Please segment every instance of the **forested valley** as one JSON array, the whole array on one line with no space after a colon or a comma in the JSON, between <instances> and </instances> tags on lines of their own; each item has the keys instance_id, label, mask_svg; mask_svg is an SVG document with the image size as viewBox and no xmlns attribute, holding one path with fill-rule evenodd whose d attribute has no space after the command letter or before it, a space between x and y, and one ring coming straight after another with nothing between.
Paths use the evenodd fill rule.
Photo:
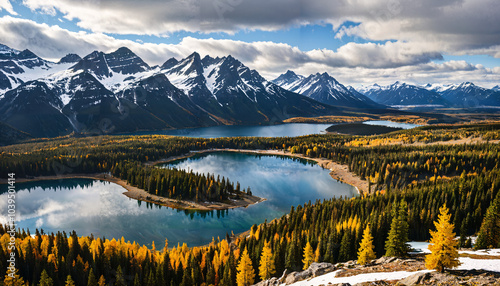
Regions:
<instances>
[{"instance_id":1,"label":"forested valley","mask_svg":"<svg viewBox=\"0 0 500 286\"><path fill-rule=\"evenodd\" d=\"M19 260L18 284L6 278L5 285L21 285L21 280L30 284L52 285L109 285L219 285L243 285L238 274L243 269L255 274L255 282L273 276L281 276L284 269L295 270L302 269L313 261L342 262L356 258L364 230L369 224L377 257L386 254L386 246L392 223L397 219L412 226L408 230L408 240L428 240L441 206L446 205L450 211L453 224L463 246L471 243L466 237L479 233L480 247L500 247L498 227L500 207L499 145L488 141L500 139L500 124L457 125L429 126L382 135L367 137L332 135L315 135L292 138L248 138L244 137L211 139L186 138L155 135L141 136L108 136L81 138L59 138L9 146L0 148L0 169L5 179L7 172L15 172L18 177L27 177L82 173L90 174L108 172L146 190L164 196L185 199L225 199L229 194L239 191L239 185L228 178L217 178L213 175L155 168L145 163L185 154L191 151L228 148L251 150L285 150L312 158L326 158L348 166L349 170L369 181L373 192L350 199L335 198L291 207L290 212L279 219L253 226L248 235L216 238L208 246L190 248L186 245L147 247L116 238L80 237L75 233L46 234L41 231L18 230L16 238L16 254ZM8 234L3 226L0 230L2 245L0 252L0 269L6 269ZM412 144L456 140L464 138L477 138L482 140L474 144Z\"/></svg>"}]
</instances>

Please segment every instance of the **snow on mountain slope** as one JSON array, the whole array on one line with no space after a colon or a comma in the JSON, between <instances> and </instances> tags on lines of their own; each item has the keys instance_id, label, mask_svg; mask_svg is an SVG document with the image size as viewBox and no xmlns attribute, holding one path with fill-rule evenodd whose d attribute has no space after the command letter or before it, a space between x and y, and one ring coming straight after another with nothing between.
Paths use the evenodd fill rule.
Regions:
<instances>
[{"instance_id":1,"label":"snow on mountain slope","mask_svg":"<svg viewBox=\"0 0 500 286\"><path fill-rule=\"evenodd\" d=\"M297 75L297 74L290 70L286 70L288 71L272 81L276 84L288 90L292 90L299 82L305 78L305 77L301 75Z\"/></svg>"},{"instance_id":2,"label":"snow on mountain slope","mask_svg":"<svg viewBox=\"0 0 500 286\"><path fill-rule=\"evenodd\" d=\"M400 82L394 82L396 83L386 86L382 86L375 84L371 86L359 88L358 90L366 96L376 102L387 105L400 107L409 106L445 106L449 104L446 100L441 97L441 95L436 92L421 87Z\"/></svg>"},{"instance_id":3,"label":"snow on mountain slope","mask_svg":"<svg viewBox=\"0 0 500 286\"><path fill-rule=\"evenodd\" d=\"M286 89L309 97L320 102L336 106L344 106L362 108L379 108L382 107L360 93L354 93L335 79L326 73L320 74L321 73L312 74L307 77L297 75L291 71L287 71L286 73L281 75L273 81L275 83Z\"/></svg>"},{"instance_id":4,"label":"snow on mountain slope","mask_svg":"<svg viewBox=\"0 0 500 286\"><path fill-rule=\"evenodd\" d=\"M442 84L436 83L430 84L430 83L424 86L423 87L428 90L437 92L439 93L449 88L450 88L451 85L447 84Z\"/></svg>"},{"instance_id":5,"label":"snow on mountain slope","mask_svg":"<svg viewBox=\"0 0 500 286\"><path fill-rule=\"evenodd\" d=\"M447 88L440 91L439 92L444 99L448 101L453 103L453 106L457 107L468 108L473 107L496 106L500 106L500 92L493 89L489 89L475 85L474 83L469 82L465 82L457 85L451 85Z\"/></svg>"},{"instance_id":6,"label":"snow on mountain slope","mask_svg":"<svg viewBox=\"0 0 500 286\"><path fill-rule=\"evenodd\" d=\"M76 73L82 70L90 73L95 77L108 89L114 92L118 92L122 90L132 83L141 80L159 72L159 68L153 69L139 57L126 47L122 47L111 53L106 53L95 51L88 55L72 66L70 70Z\"/></svg>"},{"instance_id":7,"label":"snow on mountain slope","mask_svg":"<svg viewBox=\"0 0 500 286\"><path fill-rule=\"evenodd\" d=\"M4 45L0 45L0 99L6 91L13 89L21 85L22 83L30 81L44 78L51 74L68 69L68 68L75 63L71 62L54 63L40 58L28 50L20 51L14 50Z\"/></svg>"},{"instance_id":8,"label":"snow on mountain slope","mask_svg":"<svg viewBox=\"0 0 500 286\"><path fill-rule=\"evenodd\" d=\"M198 53L194 53L179 61L170 59L161 67L168 67L162 70L172 84L183 91L195 104L215 117L232 122L258 122L276 120L288 117L293 113L301 114L308 113L320 113L327 112L327 106L315 106L319 103L312 101L308 101L294 93L289 92L261 77L257 71L250 69L232 56L212 58L206 55L202 60Z\"/></svg>"}]
</instances>

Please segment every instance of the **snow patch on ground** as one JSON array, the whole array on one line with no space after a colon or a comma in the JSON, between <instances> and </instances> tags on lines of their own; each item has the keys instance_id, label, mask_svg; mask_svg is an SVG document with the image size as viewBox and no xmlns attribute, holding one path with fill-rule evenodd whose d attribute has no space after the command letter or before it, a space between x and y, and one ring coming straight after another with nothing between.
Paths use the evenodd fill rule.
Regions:
<instances>
[{"instance_id":1,"label":"snow patch on ground","mask_svg":"<svg viewBox=\"0 0 500 286\"><path fill-rule=\"evenodd\" d=\"M500 272L500 259L474 259L466 257L460 257L459 259L461 263L461 265L455 269L462 270L470 270L474 269L481 270L485 270L497 272Z\"/></svg>"},{"instance_id":2,"label":"snow patch on ground","mask_svg":"<svg viewBox=\"0 0 500 286\"><path fill-rule=\"evenodd\" d=\"M320 276L314 278L308 281L300 281L289 285L298 286L316 286L329 284L348 283L352 285L359 283L376 281L381 280L399 280L408 277L417 273L432 272L429 270L420 270L422 271L410 272L406 271L386 272L382 272L361 274L353 276L347 277L334 277L338 271L336 271Z\"/></svg>"},{"instance_id":3,"label":"snow patch on ground","mask_svg":"<svg viewBox=\"0 0 500 286\"><path fill-rule=\"evenodd\" d=\"M421 273L431 272L435 270L423 270L411 272L406 271L384 272L378 272L361 274L348 277L335 277L339 270L307 280L297 282L290 285L297 286L315 286L331 284L346 283L353 285L357 283L369 282L381 280L400 280L415 274ZM500 259L474 259L467 257L459 257L461 265L454 269L461 270L485 270L489 271L500 272ZM500 249L488 249L490 250L466 251L459 251L459 253L481 255L500 256ZM417 252L414 253L431 253L427 248L429 244L428 242L419 242L413 241L408 244Z\"/></svg>"}]
</instances>

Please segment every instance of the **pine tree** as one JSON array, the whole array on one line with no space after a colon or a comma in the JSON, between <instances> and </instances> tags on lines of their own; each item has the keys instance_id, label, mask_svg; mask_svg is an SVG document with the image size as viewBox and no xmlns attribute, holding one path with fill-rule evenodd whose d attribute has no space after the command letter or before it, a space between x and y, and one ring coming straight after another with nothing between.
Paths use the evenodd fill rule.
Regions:
<instances>
[{"instance_id":1,"label":"pine tree","mask_svg":"<svg viewBox=\"0 0 500 286\"><path fill-rule=\"evenodd\" d=\"M407 205L404 200L399 204L399 208L395 202L392 213L393 216L389 233L388 238L385 245L386 252L385 256L391 256L402 257L407 256L409 249L408 240L408 234L409 226L407 220Z\"/></svg>"},{"instance_id":2,"label":"pine tree","mask_svg":"<svg viewBox=\"0 0 500 286\"><path fill-rule=\"evenodd\" d=\"M95 286L99 285L97 283L96 277L95 277L93 269L90 269L89 275L88 278L87 286Z\"/></svg>"},{"instance_id":3,"label":"pine tree","mask_svg":"<svg viewBox=\"0 0 500 286\"><path fill-rule=\"evenodd\" d=\"M41 274L40 280L39 282L39 286L53 286L53 282L52 278L50 278L45 269L44 269Z\"/></svg>"},{"instance_id":4,"label":"pine tree","mask_svg":"<svg viewBox=\"0 0 500 286\"><path fill-rule=\"evenodd\" d=\"M310 266L313 261L314 263L314 254L313 249L308 241L305 247L304 248L304 252L303 257L304 257L302 261L304 265L303 268L303 270L305 270Z\"/></svg>"},{"instance_id":5,"label":"pine tree","mask_svg":"<svg viewBox=\"0 0 500 286\"><path fill-rule=\"evenodd\" d=\"M101 275L98 282L98 286L106 286L106 282L104 277L105 276Z\"/></svg>"},{"instance_id":6,"label":"pine tree","mask_svg":"<svg viewBox=\"0 0 500 286\"><path fill-rule=\"evenodd\" d=\"M270 246L270 242L266 241L262 250L261 259L260 257L259 275L262 280L266 280L270 278L276 272L275 267L274 260L272 256L272 250Z\"/></svg>"},{"instance_id":7,"label":"pine tree","mask_svg":"<svg viewBox=\"0 0 500 286\"><path fill-rule=\"evenodd\" d=\"M115 286L125 286L126 284L123 274L121 266L119 265L116 272L116 277Z\"/></svg>"},{"instance_id":8,"label":"pine tree","mask_svg":"<svg viewBox=\"0 0 500 286\"><path fill-rule=\"evenodd\" d=\"M188 266L185 270L184 268L181 284L179 285L184 286L189 286L193 285L193 283L191 275L191 270Z\"/></svg>"},{"instance_id":9,"label":"pine tree","mask_svg":"<svg viewBox=\"0 0 500 286\"><path fill-rule=\"evenodd\" d=\"M237 278L236 278L238 286L248 286L253 284L255 275L251 260L248 253L246 246L241 256L240 262L237 268L238 273L237 274Z\"/></svg>"},{"instance_id":10,"label":"pine tree","mask_svg":"<svg viewBox=\"0 0 500 286\"><path fill-rule=\"evenodd\" d=\"M477 239L475 246L475 249L479 249L494 248L500 247L500 191L494 200L487 210L479 231Z\"/></svg>"},{"instance_id":11,"label":"pine tree","mask_svg":"<svg viewBox=\"0 0 500 286\"><path fill-rule=\"evenodd\" d=\"M351 239L350 230L346 229L343 234L340 246L339 256L338 260L341 261L347 261L352 257L351 248Z\"/></svg>"},{"instance_id":12,"label":"pine tree","mask_svg":"<svg viewBox=\"0 0 500 286\"><path fill-rule=\"evenodd\" d=\"M136 273L134 279L133 286L141 286L141 281L140 281L138 273Z\"/></svg>"},{"instance_id":13,"label":"pine tree","mask_svg":"<svg viewBox=\"0 0 500 286\"><path fill-rule=\"evenodd\" d=\"M358 261L357 259L358 264L362 265L366 265L368 263L372 260L376 258L375 252L374 251L373 238L370 231L370 227L368 224L367 226L363 233L363 236L358 253Z\"/></svg>"},{"instance_id":14,"label":"pine tree","mask_svg":"<svg viewBox=\"0 0 500 286\"><path fill-rule=\"evenodd\" d=\"M68 275L65 283L65 286L75 286L75 283L72 278L71 275Z\"/></svg>"},{"instance_id":15,"label":"pine tree","mask_svg":"<svg viewBox=\"0 0 500 286\"><path fill-rule=\"evenodd\" d=\"M285 268L290 269L294 269L297 267L298 261L297 257L296 256L296 252L301 252L297 250L296 242L293 240L286 245L285 264Z\"/></svg>"},{"instance_id":16,"label":"pine tree","mask_svg":"<svg viewBox=\"0 0 500 286\"><path fill-rule=\"evenodd\" d=\"M427 255L425 261L425 265L427 269L434 269L440 272L443 272L445 268L452 268L457 267L460 263L458 259L458 252L457 250L458 242L455 238L455 233L453 232L454 226L451 222L451 215L444 204L440 209L440 213L438 217L438 221L434 223L437 231L430 231L431 237L430 244L428 248L431 252L431 254Z\"/></svg>"}]
</instances>

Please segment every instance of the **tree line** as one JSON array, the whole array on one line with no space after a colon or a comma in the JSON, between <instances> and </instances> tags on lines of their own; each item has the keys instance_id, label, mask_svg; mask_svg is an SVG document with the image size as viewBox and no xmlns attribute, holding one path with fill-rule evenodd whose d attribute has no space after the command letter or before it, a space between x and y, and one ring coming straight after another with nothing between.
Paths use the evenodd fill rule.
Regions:
<instances>
[{"instance_id":1,"label":"tree line","mask_svg":"<svg viewBox=\"0 0 500 286\"><path fill-rule=\"evenodd\" d=\"M16 238L19 278L31 285L44 281L56 285L65 285L69 275L75 285L104 285L99 283L122 285L244 285L253 274L254 282L273 276L280 276L284 269L295 270L303 269L314 261L341 262L359 258L360 245L369 245L370 238L361 243L368 227L370 234L373 254L378 257L390 250L389 255L405 255L408 240L427 240L443 204L449 209L449 216L462 246L467 245L468 236L479 233L477 247L499 247L500 205L500 170L497 144L414 146L391 146L355 147L349 144L360 137L328 135L316 135L296 138L238 138L204 139L151 136L130 137L124 136L106 137L98 144L88 144L90 139L65 139L1 148L0 164L2 172L13 166L20 168L29 176L53 173L44 167L52 162L68 165L77 156L86 157L83 164L72 166L74 172L99 170L110 172L150 191L173 192L173 188L186 189L196 196L196 187L204 188L212 183L220 190L235 188L226 178L216 179L213 175L192 173L148 167L141 163L183 154L190 150L202 150L214 148L265 149L283 149L313 157L323 157L349 165L352 171L372 181L377 191L372 195L346 199L335 198L291 207L290 213L279 219L252 226L249 235L214 240L208 247L194 247L179 245L169 248L167 242L162 249L150 248L121 240L87 237L78 237L76 233L44 234L40 229L32 236L28 231L19 230ZM7 241L9 237L4 228L0 228L0 269L6 269ZM367 258L372 257L372 252L365 252Z\"/></svg>"}]
</instances>

